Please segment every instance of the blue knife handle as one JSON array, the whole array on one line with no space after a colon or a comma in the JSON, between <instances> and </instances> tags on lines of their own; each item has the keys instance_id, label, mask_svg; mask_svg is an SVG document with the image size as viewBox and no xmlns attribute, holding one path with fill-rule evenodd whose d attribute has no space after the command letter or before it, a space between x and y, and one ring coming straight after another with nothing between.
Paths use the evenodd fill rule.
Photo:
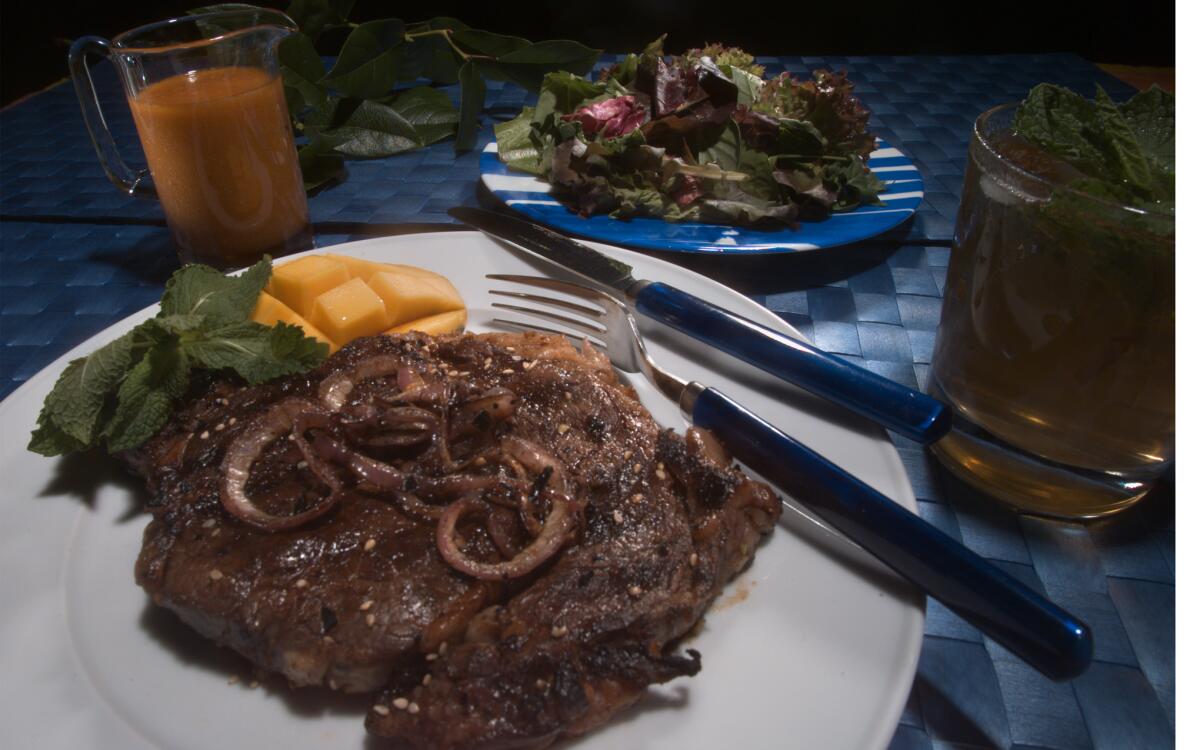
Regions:
<instances>
[{"instance_id":1,"label":"blue knife handle","mask_svg":"<svg viewBox=\"0 0 1200 750\"><path fill-rule=\"evenodd\" d=\"M694 424L711 430L734 456L786 492L909 581L1050 678L1063 681L1083 673L1092 657L1092 636L1087 625L915 515L847 473L715 389L690 384L689 389L695 399L689 410L685 393L684 405Z\"/></svg>"},{"instance_id":2,"label":"blue knife handle","mask_svg":"<svg viewBox=\"0 0 1200 750\"><path fill-rule=\"evenodd\" d=\"M951 428L951 410L941 401L859 367L797 339L777 332L666 284L654 282L636 291L635 304L639 312L800 387L862 415L906 437L924 444L936 441Z\"/></svg>"}]
</instances>

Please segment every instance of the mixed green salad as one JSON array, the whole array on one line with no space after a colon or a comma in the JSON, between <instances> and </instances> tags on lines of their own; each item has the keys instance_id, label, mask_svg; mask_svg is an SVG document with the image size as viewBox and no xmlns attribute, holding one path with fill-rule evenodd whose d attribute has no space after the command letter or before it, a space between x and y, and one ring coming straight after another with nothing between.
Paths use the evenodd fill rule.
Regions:
<instances>
[{"instance_id":1,"label":"mixed green salad","mask_svg":"<svg viewBox=\"0 0 1200 750\"><path fill-rule=\"evenodd\" d=\"M564 71L545 75L536 107L525 107L518 118L496 126L499 157L508 167L548 178L554 194L584 217L602 213L617 218L648 216L669 220L742 225L793 225L799 220L818 220L866 204L878 204L883 185L864 165L876 142L868 127L869 112L855 96L846 74L819 70L807 81L784 73L767 80L751 55L739 49L715 44L671 57L663 53L663 38L605 70L595 82Z\"/></svg>"}]
</instances>

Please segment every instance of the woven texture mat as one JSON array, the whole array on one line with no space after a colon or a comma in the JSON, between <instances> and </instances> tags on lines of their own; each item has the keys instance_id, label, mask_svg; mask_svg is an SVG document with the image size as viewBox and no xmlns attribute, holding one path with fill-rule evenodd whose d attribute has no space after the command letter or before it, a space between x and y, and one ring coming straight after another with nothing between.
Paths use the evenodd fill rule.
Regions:
<instances>
[{"instance_id":1,"label":"woven texture mat","mask_svg":"<svg viewBox=\"0 0 1200 750\"><path fill-rule=\"evenodd\" d=\"M1090 622L1096 638L1096 662L1084 676L1066 684L1050 683L931 600L918 674L892 748L1007 747L1056 750L1172 747L1174 739L1174 487L1167 481L1141 504L1111 520L1084 525L1040 520L1007 512L948 475L919 446L894 436L925 519ZM822 347L905 384L924 386L935 336L970 127L977 114L993 104L1018 99L1039 80L1056 81L1091 95L1097 81L1120 99L1131 90L1079 58L1061 55L971 57L766 58L769 73L846 67L874 114L877 132L913 157L926 180L927 198L915 219L884 238L847 248L770 258L722 259L661 255L725 282L781 315ZM106 180L87 139L73 91L64 84L0 113L0 391L1 397L73 346L115 321L157 300L176 259L157 204L125 198ZM351 163L349 180L310 200L319 243L325 246L366 236L397 233L401 222L446 223L448 207L488 201L477 192L478 152L456 156L447 143L424 151L380 161ZM96 75L115 135L134 163L140 159L131 122L108 66L99 66ZM492 85L487 98L489 123L511 117L530 97L514 87Z\"/></svg>"}]
</instances>

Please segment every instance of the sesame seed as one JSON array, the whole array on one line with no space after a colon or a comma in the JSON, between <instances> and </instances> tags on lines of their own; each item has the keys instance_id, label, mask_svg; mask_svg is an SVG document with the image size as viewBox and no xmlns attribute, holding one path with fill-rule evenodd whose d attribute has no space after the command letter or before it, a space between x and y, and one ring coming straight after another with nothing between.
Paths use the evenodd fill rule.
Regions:
<instances>
[{"instance_id":1,"label":"sesame seed","mask_svg":"<svg viewBox=\"0 0 1200 750\"><path fill-rule=\"evenodd\" d=\"M510 346L506 346L504 347L507 351L511 352L515 351L514 347Z\"/></svg>"},{"instance_id":2,"label":"sesame seed","mask_svg":"<svg viewBox=\"0 0 1200 750\"><path fill-rule=\"evenodd\" d=\"M420 709L419 704L415 702L410 702L408 706L407 710L409 714L415 714L419 713Z\"/></svg>"},{"instance_id":3,"label":"sesame seed","mask_svg":"<svg viewBox=\"0 0 1200 750\"><path fill-rule=\"evenodd\" d=\"M630 498L634 502L640 502L644 499L644 495L641 493L636 493Z\"/></svg>"},{"instance_id":4,"label":"sesame seed","mask_svg":"<svg viewBox=\"0 0 1200 750\"><path fill-rule=\"evenodd\" d=\"M328 645L332 645L336 643L332 637L332 636L326 635L322 637L322 641Z\"/></svg>"},{"instance_id":5,"label":"sesame seed","mask_svg":"<svg viewBox=\"0 0 1200 750\"><path fill-rule=\"evenodd\" d=\"M364 544L363 549L366 551L370 551L375 548L377 543L375 539L373 538L367 540Z\"/></svg>"},{"instance_id":6,"label":"sesame seed","mask_svg":"<svg viewBox=\"0 0 1200 750\"><path fill-rule=\"evenodd\" d=\"M294 584L296 588L301 589L308 587L308 581L303 578L297 580Z\"/></svg>"},{"instance_id":7,"label":"sesame seed","mask_svg":"<svg viewBox=\"0 0 1200 750\"><path fill-rule=\"evenodd\" d=\"M257 680L252 680L247 686L251 689L257 689L260 685L261 683Z\"/></svg>"},{"instance_id":8,"label":"sesame seed","mask_svg":"<svg viewBox=\"0 0 1200 750\"><path fill-rule=\"evenodd\" d=\"M230 676L227 680L227 684L232 685L236 684L240 681L240 677L235 674Z\"/></svg>"},{"instance_id":9,"label":"sesame seed","mask_svg":"<svg viewBox=\"0 0 1200 750\"><path fill-rule=\"evenodd\" d=\"M527 361L526 362L522 362L522 365L523 369L527 370L531 368L536 363Z\"/></svg>"},{"instance_id":10,"label":"sesame seed","mask_svg":"<svg viewBox=\"0 0 1200 750\"><path fill-rule=\"evenodd\" d=\"M438 654L434 652L430 652L432 653L427 653L425 657L426 661L432 662L437 660Z\"/></svg>"},{"instance_id":11,"label":"sesame seed","mask_svg":"<svg viewBox=\"0 0 1200 750\"><path fill-rule=\"evenodd\" d=\"M566 626L560 625L554 625L551 631L551 635L556 638L560 638L566 635L567 631Z\"/></svg>"},{"instance_id":12,"label":"sesame seed","mask_svg":"<svg viewBox=\"0 0 1200 750\"><path fill-rule=\"evenodd\" d=\"M639 462L640 463L635 463L633 467L633 471L636 473L641 471L643 467L643 465Z\"/></svg>"},{"instance_id":13,"label":"sesame seed","mask_svg":"<svg viewBox=\"0 0 1200 750\"><path fill-rule=\"evenodd\" d=\"M211 536L213 537L217 537L220 533L220 529L218 528L213 528Z\"/></svg>"},{"instance_id":14,"label":"sesame seed","mask_svg":"<svg viewBox=\"0 0 1200 750\"><path fill-rule=\"evenodd\" d=\"M304 469L308 467L307 461L301 460L295 466L296 469L300 470Z\"/></svg>"},{"instance_id":15,"label":"sesame seed","mask_svg":"<svg viewBox=\"0 0 1200 750\"><path fill-rule=\"evenodd\" d=\"M626 460L630 459L634 453L630 450L626 450L623 455L623 458Z\"/></svg>"},{"instance_id":16,"label":"sesame seed","mask_svg":"<svg viewBox=\"0 0 1200 750\"><path fill-rule=\"evenodd\" d=\"M502 370L501 369L501 374L508 375L514 374L514 370L510 368L506 368Z\"/></svg>"},{"instance_id":17,"label":"sesame seed","mask_svg":"<svg viewBox=\"0 0 1200 750\"><path fill-rule=\"evenodd\" d=\"M696 567L699 561L699 557L697 553L692 553L689 557L688 562L691 567Z\"/></svg>"},{"instance_id":18,"label":"sesame seed","mask_svg":"<svg viewBox=\"0 0 1200 750\"><path fill-rule=\"evenodd\" d=\"M225 428L225 423L218 423L215 428L215 431L219 432L224 430Z\"/></svg>"},{"instance_id":19,"label":"sesame seed","mask_svg":"<svg viewBox=\"0 0 1200 750\"><path fill-rule=\"evenodd\" d=\"M665 472L661 469L656 469L655 474L656 477L661 480L665 480L666 476Z\"/></svg>"},{"instance_id":20,"label":"sesame seed","mask_svg":"<svg viewBox=\"0 0 1200 750\"><path fill-rule=\"evenodd\" d=\"M522 361L523 358L520 355L514 354L511 357L513 361Z\"/></svg>"},{"instance_id":21,"label":"sesame seed","mask_svg":"<svg viewBox=\"0 0 1200 750\"><path fill-rule=\"evenodd\" d=\"M360 610L365 611L369 610L374 604L373 600L368 600L363 601L360 605Z\"/></svg>"},{"instance_id":22,"label":"sesame seed","mask_svg":"<svg viewBox=\"0 0 1200 750\"><path fill-rule=\"evenodd\" d=\"M486 357L483 363L483 367L486 368L490 367L492 363L492 358L490 357Z\"/></svg>"},{"instance_id":23,"label":"sesame seed","mask_svg":"<svg viewBox=\"0 0 1200 750\"><path fill-rule=\"evenodd\" d=\"M407 708L409 704L409 700L404 697L398 697L391 702L398 709L403 710Z\"/></svg>"},{"instance_id":24,"label":"sesame seed","mask_svg":"<svg viewBox=\"0 0 1200 750\"><path fill-rule=\"evenodd\" d=\"M202 527L206 529L211 528L216 525L216 519L212 518L208 518L202 523Z\"/></svg>"},{"instance_id":25,"label":"sesame seed","mask_svg":"<svg viewBox=\"0 0 1200 750\"><path fill-rule=\"evenodd\" d=\"M235 425L237 421L237 417L230 417L228 421L228 425L231 426Z\"/></svg>"},{"instance_id":26,"label":"sesame seed","mask_svg":"<svg viewBox=\"0 0 1200 750\"><path fill-rule=\"evenodd\" d=\"M642 587L635 585L628 589L629 594L636 598L641 596L643 592Z\"/></svg>"},{"instance_id":27,"label":"sesame seed","mask_svg":"<svg viewBox=\"0 0 1200 750\"><path fill-rule=\"evenodd\" d=\"M613 511L613 520L618 524L623 523L624 517L622 512L618 509Z\"/></svg>"},{"instance_id":28,"label":"sesame seed","mask_svg":"<svg viewBox=\"0 0 1200 750\"><path fill-rule=\"evenodd\" d=\"M486 463L486 459L482 456L478 456L480 457L475 458L474 462L473 462L475 466L484 466Z\"/></svg>"},{"instance_id":29,"label":"sesame seed","mask_svg":"<svg viewBox=\"0 0 1200 750\"><path fill-rule=\"evenodd\" d=\"M379 715L386 716L390 714L390 709L386 705L378 704L373 706L373 710Z\"/></svg>"},{"instance_id":30,"label":"sesame seed","mask_svg":"<svg viewBox=\"0 0 1200 750\"><path fill-rule=\"evenodd\" d=\"M328 683L329 684L329 688L333 690L337 690L339 686L335 680L331 678Z\"/></svg>"},{"instance_id":31,"label":"sesame seed","mask_svg":"<svg viewBox=\"0 0 1200 750\"><path fill-rule=\"evenodd\" d=\"M564 423L560 423L557 427L559 434L565 434L570 429L569 425Z\"/></svg>"},{"instance_id":32,"label":"sesame seed","mask_svg":"<svg viewBox=\"0 0 1200 750\"><path fill-rule=\"evenodd\" d=\"M438 648L438 655L443 655L447 654L448 646L447 642L443 641Z\"/></svg>"},{"instance_id":33,"label":"sesame seed","mask_svg":"<svg viewBox=\"0 0 1200 750\"><path fill-rule=\"evenodd\" d=\"M565 393L565 398L568 400L573 400L573 394L569 391Z\"/></svg>"},{"instance_id":34,"label":"sesame seed","mask_svg":"<svg viewBox=\"0 0 1200 750\"><path fill-rule=\"evenodd\" d=\"M366 625L369 627L373 627L376 621L376 616L373 614L368 614L366 617Z\"/></svg>"},{"instance_id":35,"label":"sesame seed","mask_svg":"<svg viewBox=\"0 0 1200 750\"><path fill-rule=\"evenodd\" d=\"M209 431L205 430L200 434L200 438L203 440L209 439L210 435Z\"/></svg>"},{"instance_id":36,"label":"sesame seed","mask_svg":"<svg viewBox=\"0 0 1200 750\"><path fill-rule=\"evenodd\" d=\"M536 680L536 686L539 690L543 690L548 687L548 683L543 679L540 678Z\"/></svg>"},{"instance_id":37,"label":"sesame seed","mask_svg":"<svg viewBox=\"0 0 1200 750\"><path fill-rule=\"evenodd\" d=\"M209 576L211 580L216 581L221 579L224 577L221 571L217 569L213 569L209 571Z\"/></svg>"},{"instance_id":38,"label":"sesame seed","mask_svg":"<svg viewBox=\"0 0 1200 750\"><path fill-rule=\"evenodd\" d=\"M422 679L422 685L427 686L431 684L432 680L432 675L427 672Z\"/></svg>"},{"instance_id":39,"label":"sesame seed","mask_svg":"<svg viewBox=\"0 0 1200 750\"><path fill-rule=\"evenodd\" d=\"M286 438L290 441L295 442L296 439L295 434L289 434Z\"/></svg>"}]
</instances>

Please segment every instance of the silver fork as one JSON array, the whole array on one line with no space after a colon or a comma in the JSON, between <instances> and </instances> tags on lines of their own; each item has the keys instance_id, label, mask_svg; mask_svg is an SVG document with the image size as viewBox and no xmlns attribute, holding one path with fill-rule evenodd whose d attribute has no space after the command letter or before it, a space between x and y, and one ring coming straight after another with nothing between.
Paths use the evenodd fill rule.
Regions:
<instances>
[{"instance_id":1,"label":"silver fork","mask_svg":"<svg viewBox=\"0 0 1200 750\"><path fill-rule=\"evenodd\" d=\"M550 278L495 274L488 279L547 289L586 301L592 306L527 292L489 290L491 294L521 301L524 305L495 302L492 306L554 323L559 329L497 317L495 322L515 328L564 335L576 342L587 340L604 347L613 365L629 373L640 372L677 404L694 425L710 430L733 455L885 564L1050 678L1064 681L1085 671L1092 656L1092 636L1087 625L940 531L713 388L677 376L655 365L639 332L636 318L621 300L592 287Z\"/></svg>"}]
</instances>

